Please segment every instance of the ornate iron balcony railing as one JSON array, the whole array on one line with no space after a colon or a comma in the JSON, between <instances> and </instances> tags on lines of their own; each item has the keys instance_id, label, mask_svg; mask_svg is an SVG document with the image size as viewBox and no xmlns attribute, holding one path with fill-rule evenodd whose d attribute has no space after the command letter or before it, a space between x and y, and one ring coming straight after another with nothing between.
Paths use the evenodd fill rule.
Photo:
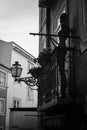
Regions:
<instances>
[{"instance_id":1,"label":"ornate iron balcony railing","mask_svg":"<svg viewBox=\"0 0 87 130\"><path fill-rule=\"evenodd\" d=\"M57 62L58 58L58 56L57 56L59 52L58 53L58 48L55 48L55 49L52 53L49 59L49 62L45 63L45 64L42 68L42 75L39 77L38 82L38 95L39 105L45 102L45 103L50 102L51 99L52 101L52 98L56 98L57 99L61 98L61 76L59 71L59 67ZM67 53L65 63L65 71L67 82L66 92L66 96L67 98L69 97L73 97L73 92L75 91L72 89L75 89L73 87L74 85L74 70L73 72L74 66L73 67L74 63L74 52L72 48L68 49L70 48L67 48Z\"/></svg>"}]
</instances>

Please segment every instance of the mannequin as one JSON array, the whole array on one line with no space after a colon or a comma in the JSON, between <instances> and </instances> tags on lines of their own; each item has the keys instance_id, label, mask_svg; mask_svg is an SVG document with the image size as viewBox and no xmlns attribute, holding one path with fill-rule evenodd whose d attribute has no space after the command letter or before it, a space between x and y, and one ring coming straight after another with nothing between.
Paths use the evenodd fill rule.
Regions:
<instances>
[{"instance_id":1,"label":"mannequin","mask_svg":"<svg viewBox=\"0 0 87 130\"><path fill-rule=\"evenodd\" d=\"M66 95L66 88L67 84L66 79L65 70L64 65L65 67L65 62L66 52L67 54L66 46L65 42L69 35L70 30L68 25L67 24L67 14L65 13L63 13L60 17L61 30L58 32L59 39L58 54L58 61L57 61L59 66L59 70L61 77L61 93L64 98Z\"/></svg>"}]
</instances>

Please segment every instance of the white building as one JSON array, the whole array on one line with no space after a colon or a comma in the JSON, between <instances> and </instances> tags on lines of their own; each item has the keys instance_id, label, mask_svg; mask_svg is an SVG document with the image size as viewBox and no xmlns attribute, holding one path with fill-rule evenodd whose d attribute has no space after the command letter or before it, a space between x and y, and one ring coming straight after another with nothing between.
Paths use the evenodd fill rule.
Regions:
<instances>
[{"instance_id":1,"label":"white building","mask_svg":"<svg viewBox=\"0 0 87 130\"><path fill-rule=\"evenodd\" d=\"M7 80L7 99L6 116L6 130L9 130L9 122L10 112L10 108L16 108L14 107L19 108L17 107L21 108L24 108L37 107L37 90L32 90L23 82L20 83L20 84L17 82L15 82L11 75L11 73L9 70L7 76L8 77ZM35 57L30 54L18 45L16 43L12 42L7 42L0 40L0 63L7 67L8 68L9 68L16 62L14 61L18 61L21 65L23 69L23 71L21 77L25 77L29 75L27 73L29 70L29 68L33 67L37 64L34 63L34 59Z\"/></svg>"}]
</instances>

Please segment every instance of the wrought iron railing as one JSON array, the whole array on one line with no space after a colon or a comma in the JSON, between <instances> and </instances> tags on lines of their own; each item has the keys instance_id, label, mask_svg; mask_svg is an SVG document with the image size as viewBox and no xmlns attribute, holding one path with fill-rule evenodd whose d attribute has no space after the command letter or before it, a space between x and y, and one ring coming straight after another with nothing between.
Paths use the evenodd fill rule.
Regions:
<instances>
[{"instance_id":1,"label":"wrought iron railing","mask_svg":"<svg viewBox=\"0 0 87 130\"><path fill-rule=\"evenodd\" d=\"M38 80L39 84L38 85L39 89L38 90L38 99L39 101L38 100L39 105L43 104L45 101L45 103L49 102L55 97L57 100L61 98L61 77L58 64L57 63L58 58L57 56L59 52L58 53L58 48L56 48L52 53L50 59L49 57L49 62L45 63L45 64L42 68L42 74ZM73 97L74 90L72 89L74 85L74 50L72 49L67 48L67 53L65 63L65 72L67 81L66 94L66 98Z\"/></svg>"}]
</instances>

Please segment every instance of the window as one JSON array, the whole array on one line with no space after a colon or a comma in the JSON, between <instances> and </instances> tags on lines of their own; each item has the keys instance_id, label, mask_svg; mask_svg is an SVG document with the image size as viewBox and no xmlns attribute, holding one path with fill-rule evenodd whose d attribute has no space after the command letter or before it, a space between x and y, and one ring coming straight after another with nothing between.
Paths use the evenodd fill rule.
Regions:
<instances>
[{"instance_id":1,"label":"window","mask_svg":"<svg viewBox=\"0 0 87 130\"><path fill-rule=\"evenodd\" d=\"M81 15L82 17L82 23L83 21L81 28L80 26L82 34L84 37L81 41L81 42L80 46L81 50L82 53L85 52L86 48L87 50L87 0L81 0L81 7L82 9L80 13L83 15ZM82 32L82 30L83 30L83 31ZM84 33L84 34L83 35L83 33Z\"/></svg>"},{"instance_id":2,"label":"window","mask_svg":"<svg viewBox=\"0 0 87 130\"><path fill-rule=\"evenodd\" d=\"M28 86L27 89L27 99L33 101L33 92Z\"/></svg>"},{"instance_id":3,"label":"window","mask_svg":"<svg viewBox=\"0 0 87 130\"><path fill-rule=\"evenodd\" d=\"M5 88L5 84L6 74L4 72L0 71L0 86L1 88Z\"/></svg>"},{"instance_id":4,"label":"window","mask_svg":"<svg viewBox=\"0 0 87 130\"><path fill-rule=\"evenodd\" d=\"M33 69L34 65L28 61L28 72L32 67Z\"/></svg>"},{"instance_id":5,"label":"window","mask_svg":"<svg viewBox=\"0 0 87 130\"><path fill-rule=\"evenodd\" d=\"M16 100L14 100L14 108L16 108Z\"/></svg>"},{"instance_id":6,"label":"window","mask_svg":"<svg viewBox=\"0 0 87 130\"><path fill-rule=\"evenodd\" d=\"M42 26L45 24L46 16L46 9L44 8L40 8L40 32L42 30Z\"/></svg>"},{"instance_id":7,"label":"window","mask_svg":"<svg viewBox=\"0 0 87 130\"><path fill-rule=\"evenodd\" d=\"M19 108L21 105L21 99L17 98L14 97L13 100L13 107L15 108Z\"/></svg>"},{"instance_id":8,"label":"window","mask_svg":"<svg viewBox=\"0 0 87 130\"><path fill-rule=\"evenodd\" d=\"M0 98L0 115L4 114L5 112L5 99Z\"/></svg>"},{"instance_id":9,"label":"window","mask_svg":"<svg viewBox=\"0 0 87 130\"><path fill-rule=\"evenodd\" d=\"M30 91L28 86L27 88L27 97L31 96L30 95Z\"/></svg>"},{"instance_id":10,"label":"window","mask_svg":"<svg viewBox=\"0 0 87 130\"><path fill-rule=\"evenodd\" d=\"M87 13L86 15L87 11L87 0L83 0L85 1L82 0L83 11L83 17L84 29L84 38L87 39Z\"/></svg>"}]
</instances>

